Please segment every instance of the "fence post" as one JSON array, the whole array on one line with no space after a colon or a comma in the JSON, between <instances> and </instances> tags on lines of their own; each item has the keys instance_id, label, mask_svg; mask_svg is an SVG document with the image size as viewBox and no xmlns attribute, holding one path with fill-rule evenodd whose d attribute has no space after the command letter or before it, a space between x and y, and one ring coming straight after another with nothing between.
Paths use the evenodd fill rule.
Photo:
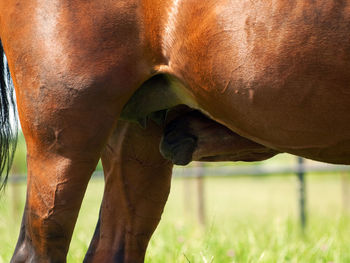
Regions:
<instances>
[{"instance_id":1,"label":"fence post","mask_svg":"<svg viewBox=\"0 0 350 263\"><path fill-rule=\"evenodd\" d=\"M183 180L184 198L184 207L185 211L187 214L188 215L192 213L194 205L193 202L193 178L185 176L181 179Z\"/></svg>"},{"instance_id":2,"label":"fence post","mask_svg":"<svg viewBox=\"0 0 350 263\"><path fill-rule=\"evenodd\" d=\"M205 199L204 180L204 168L202 163L198 162L196 164L195 162L195 167L197 167L196 176L197 186L198 206L198 218L199 222L203 225L205 225L206 221L205 214Z\"/></svg>"},{"instance_id":3,"label":"fence post","mask_svg":"<svg viewBox=\"0 0 350 263\"><path fill-rule=\"evenodd\" d=\"M350 191L349 184L349 176L348 172L343 172L341 173L342 189L342 195L343 211L345 212L349 212L350 210L350 204L349 199L350 201L350 194L349 196Z\"/></svg>"},{"instance_id":4,"label":"fence post","mask_svg":"<svg viewBox=\"0 0 350 263\"><path fill-rule=\"evenodd\" d=\"M300 220L302 231L304 231L306 226L306 192L305 173L304 160L302 157L298 157L298 162L297 171L299 186L299 212Z\"/></svg>"}]
</instances>

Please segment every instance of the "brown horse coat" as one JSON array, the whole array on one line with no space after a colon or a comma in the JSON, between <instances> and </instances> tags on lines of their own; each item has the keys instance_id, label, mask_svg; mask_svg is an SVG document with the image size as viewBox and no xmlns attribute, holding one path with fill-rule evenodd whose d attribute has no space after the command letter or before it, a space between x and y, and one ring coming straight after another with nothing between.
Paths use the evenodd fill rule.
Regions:
<instances>
[{"instance_id":1,"label":"brown horse coat","mask_svg":"<svg viewBox=\"0 0 350 263\"><path fill-rule=\"evenodd\" d=\"M99 224L86 259L87 262L142 262L149 239L158 222L168 193L171 164L160 155L158 149L163 133L170 121L155 125L150 121L144 130L130 121L143 121L149 114L183 104L204 114L217 124L212 126L220 133L224 126L231 131L231 141L236 147L237 137L243 148L232 147L232 155L250 147L270 153L287 152L326 162L350 164L350 1L328 0L306 1L268 0L264 1L212 0L112 0L34 1L0 0L0 36L9 64L16 90L19 114L28 149L28 185L27 200L20 236L12 262L65 262L71 236L87 183L101 153L106 173L106 187ZM212 146L204 137L216 143L220 141L197 129L192 129L191 136L197 138L197 144L191 151L206 157ZM173 118L188 118L184 113ZM119 117L126 119L117 124ZM193 120L202 123L201 117Z\"/></svg>"}]
</instances>

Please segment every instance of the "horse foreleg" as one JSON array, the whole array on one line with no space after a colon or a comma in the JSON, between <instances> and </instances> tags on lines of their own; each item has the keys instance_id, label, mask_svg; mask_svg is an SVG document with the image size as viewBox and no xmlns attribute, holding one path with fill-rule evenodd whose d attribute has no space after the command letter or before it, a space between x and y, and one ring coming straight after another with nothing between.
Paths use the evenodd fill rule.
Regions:
<instances>
[{"instance_id":1,"label":"horse foreleg","mask_svg":"<svg viewBox=\"0 0 350 263\"><path fill-rule=\"evenodd\" d=\"M158 224L169 193L172 168L172 163L164 159L159 152L159 144L163 129L151 122L148 123L147 128L143 129L135 124L120 121L114 134L110 139L102 155L102 161L105 173L106 182L104 196L101 208L100 217L93 239L84 262L143 262L147 246L150 238Z\"/></svg>"}]
</instances>

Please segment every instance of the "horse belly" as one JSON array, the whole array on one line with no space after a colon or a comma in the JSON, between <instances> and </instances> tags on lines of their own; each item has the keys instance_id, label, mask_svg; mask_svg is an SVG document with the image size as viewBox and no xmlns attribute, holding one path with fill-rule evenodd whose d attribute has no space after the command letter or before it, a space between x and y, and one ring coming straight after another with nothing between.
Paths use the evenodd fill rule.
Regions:
<instances>
[{"instance_id":1,"label":"horse belly","mask_svg":"<svg viewBox=\"0 0 350 263\"><path fill-rule=\"evenodd\" d=\"M216 120L242 136L271 148L317 160L334 163L350 163L350 46L350 14L348 5L330 2L311 5L298 1L291 3L274 2L269 4L264 1L248 2L240 1L222 2L213 9L209 1L192 8L192 12L185 12L180 21L190 20L197 25L194 21L201 20L200 26L194 27L177 25L175 36L183 36L186 40L173 41L169 55L171 62L171 69L195 96L202 110ZM196 18L193 14L203 13L203 18Z\"/></svg>"},{"instance_id":2,"label":"horse belly","mask_svg":"<svg viewBox=\"0 0 350 263\"><path fill-rule=\"evenodd\" d=\"M219 112L215 112L214 118L246 137L271 148L317 160L335 163L350 163L350 99L349 95L333 85L315 82L317 85L306 83L300 86L289 85L273 86L261 86L257 89L247 90L247 94L242 96L231 96L237 98L229 102L226 97L221 99L226 102L221 104Z\"/></svg>"}]
</instances>

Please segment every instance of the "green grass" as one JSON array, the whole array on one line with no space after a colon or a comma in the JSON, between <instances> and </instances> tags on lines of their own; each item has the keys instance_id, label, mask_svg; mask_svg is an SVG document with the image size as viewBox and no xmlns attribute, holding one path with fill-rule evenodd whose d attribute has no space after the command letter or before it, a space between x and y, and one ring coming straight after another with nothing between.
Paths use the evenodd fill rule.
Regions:
<instances>
[{"instance_id":1,"label":"green grass","mask_svg":"<svg viewBox=\"0 0 350 263\"><path fill-rule=\"evenodd\" d=\"M311 175L307 177L308 203L308 227L304 235L300 231L298 218L297 195L297 182L295 176L276 176L225 178L205 178L205 197L207 220L206 226L201 226L197 221L196 179L174 179L170 196L161 222L150 243L146 258L147 263L182 262L225 262L308 262L350 262L350 218L344 210L342 199L342 187L340 174L329 176ZM25 186L10 184L0 202L0 263L9 262L18 234L25 194ZM103 180L95 180L90 183L79 217L68 257L68 262L81 262L90 241L95 225L103 189ZM190 195L185 197L185 184Z\"/></svg>"}]
</instances>

